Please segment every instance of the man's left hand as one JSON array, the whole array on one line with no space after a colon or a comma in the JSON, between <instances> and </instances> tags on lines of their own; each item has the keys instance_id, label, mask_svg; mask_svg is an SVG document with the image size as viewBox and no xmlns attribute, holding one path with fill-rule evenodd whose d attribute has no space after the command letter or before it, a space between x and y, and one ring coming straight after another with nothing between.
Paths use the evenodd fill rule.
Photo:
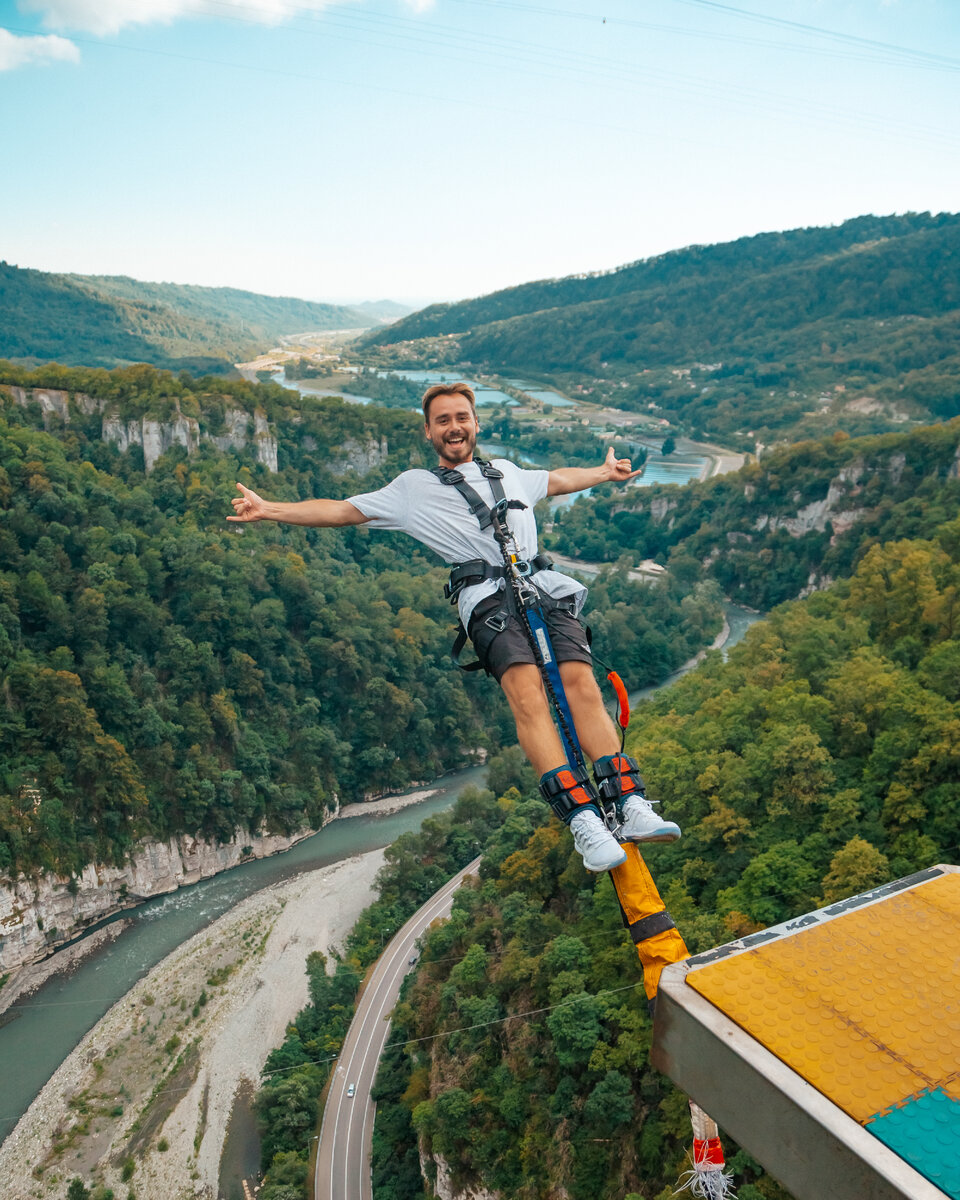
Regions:
<instances>
[{"instance_id":1,"label":"man's left hand","mask_svg":"<svg viewBox=\"0 0 960 1200\"><path fill-rule=\"evenodd\" d=\"M631 460L627 458L616 458L612 443L608 449L603 468L609 481L614 482L626 482L642 473L642 468L635 471L631 469Z\"/></svg>"}]
</instances>

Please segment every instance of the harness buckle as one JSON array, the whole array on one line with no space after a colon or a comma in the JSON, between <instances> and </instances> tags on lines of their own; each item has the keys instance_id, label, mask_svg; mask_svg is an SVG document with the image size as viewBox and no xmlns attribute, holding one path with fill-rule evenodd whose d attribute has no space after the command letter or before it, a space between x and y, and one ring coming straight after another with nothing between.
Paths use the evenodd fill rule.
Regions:
<instances>
[{"instance_id":1,"label":"harness buckle","mask_svg":"<svg viewBox=\"0 0 960 1200\"><path fill-rule=\"evenodd\" d=\"M486 618L484 622L489 628L498 633L502 633L507 627L508 622L506 616L503 611L498 611Z\"/></svg>"}]
</instances>

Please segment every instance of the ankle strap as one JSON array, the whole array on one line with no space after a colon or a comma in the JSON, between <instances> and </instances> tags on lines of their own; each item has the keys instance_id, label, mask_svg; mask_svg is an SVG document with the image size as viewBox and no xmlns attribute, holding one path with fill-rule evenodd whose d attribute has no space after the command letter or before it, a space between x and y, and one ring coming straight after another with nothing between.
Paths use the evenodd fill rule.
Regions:
<instances>
[{"instance_id":1,"label":"ankle strap","mask_svg":"<svg viewBox=\"0 0 960 1200\"><path fill-rule=\"evenodd\" d=\"M539 788L544 799L548 802L559 819L568 823L576 813L591 807L600 815L599 796L585 769L578 766L565 765L542 776L539 782Z\"/></svg>"}]
</instances>

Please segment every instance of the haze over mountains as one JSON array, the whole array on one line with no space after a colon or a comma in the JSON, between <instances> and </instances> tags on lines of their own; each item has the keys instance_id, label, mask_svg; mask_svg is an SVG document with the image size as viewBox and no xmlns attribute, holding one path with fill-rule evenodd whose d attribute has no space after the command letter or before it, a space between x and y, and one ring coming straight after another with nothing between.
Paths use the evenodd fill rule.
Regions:
<instances>
[{"instance_id":1,"label":"haze over mountains","mask_svg":"<svg viewBox=\"0 0 960 1200\"><path fill-rule=\"evenodd\" d=\"M369 302L354 307L264 295L233 288L143 282L124 276L90 276L47 273L0 263L0 356L32 365L52 359L68 365L111 366L137 362L197 372L230 371L233 364L269 348L285 335L318 330L365 329L410 310L391 301Z\"/></svg>"}]
</instances>

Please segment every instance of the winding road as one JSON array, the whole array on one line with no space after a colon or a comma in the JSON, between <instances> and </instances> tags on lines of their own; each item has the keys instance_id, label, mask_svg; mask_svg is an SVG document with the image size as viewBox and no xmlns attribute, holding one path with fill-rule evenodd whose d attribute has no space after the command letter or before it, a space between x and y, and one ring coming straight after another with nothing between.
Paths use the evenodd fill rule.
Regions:
<instances>
[{"instance_id":1,"label":"winding road","mask_svg":"<svg viewBox=\"0 0 960 1200\"><path fill-rule=\"evenodd\" d=\"M314 1193L315 1200L373 1200L370 1162L375 1106L370 1096L380 1057L390 1031L389 1017L398 997L403 980L416 963L418 939L435 920L450 915L454 894L465 876L475 871L480 862L479 856L454 876L412 916L387 945L365 987L349 1029L330 1084L318 1145Z\"/></svg>"}]
</instances>

